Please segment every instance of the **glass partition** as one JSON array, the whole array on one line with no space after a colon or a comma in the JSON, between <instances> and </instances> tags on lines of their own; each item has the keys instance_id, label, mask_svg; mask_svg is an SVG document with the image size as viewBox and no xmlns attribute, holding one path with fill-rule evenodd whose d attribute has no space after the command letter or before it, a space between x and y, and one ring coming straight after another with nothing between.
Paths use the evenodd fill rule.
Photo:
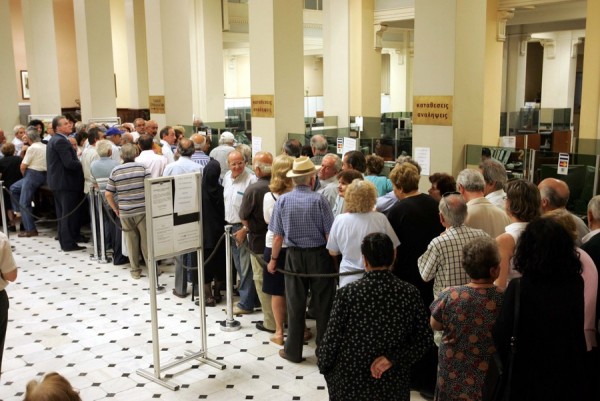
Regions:
<instances>
[{"instance_id":1,"label":"glass partition","mask_svg":"<svg viewBox=\"0 0 600 401\"><path fill-rule=\"evenodd\" d=\"M490 151L492 158L502 163L505 167L510 178L524 178L536 184L547 178L556 178L566 182L570 190L570 194L567 209L580 216L585 216L587 212L587 204L592 197L598 194L599 182L598 166L600 165L600 156L593 154L569 154L569 165L567 174L558 174L558 166L559 152L541 151L526 149L494 147L487 147ZM476 168L481 160L482 150L486 147L479 145L465 145L465 168ZM593 145L598 146L597 142Z\"/></svg>"},{"instance_id":2,"label":"glass partition","mask_svg":"<svg viewBox=\"0 0 600 401\"><path fill-rule=\"evenodd\" d=\"M526 149L499 147L488 147L480 145L472 145L470 144L465 146L465 159L464 168L477 168L481 162L484 149L491 154L491 158L498 161L504 165L510 178L524 178L529 179L530 171L529 167L532 150Z\"/></svg>"}]
</instances>

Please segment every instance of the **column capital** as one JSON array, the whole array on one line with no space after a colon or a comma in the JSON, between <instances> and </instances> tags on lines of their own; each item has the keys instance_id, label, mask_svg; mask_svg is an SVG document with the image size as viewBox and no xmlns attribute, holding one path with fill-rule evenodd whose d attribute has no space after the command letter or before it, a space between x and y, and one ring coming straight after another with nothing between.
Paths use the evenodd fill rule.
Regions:
<instances>
[{"instance_id":1,"label":"column capital","mask_svg":"<svg viewBox=\"0 0 600 401\"><path fill-rule=\"evenodd\" d=\"M374 24L374 34L375 32L374 41L374 49L377 51L381 51L382 47L383 37L383 33L387 30L388 26L384 24Z\"/></svg>"},{"instance_id":2,"label":"column capital","mask_svg":"<svg viewBox=\"0 0 600 401\"><path fill-rule=\"evenodd\" d=\"M531 35L527 34L528 35L520 35L519 38L519 55L524 57L527 53L527 47L528 43L531 38Z\"/></svg>"},{"instance_id":3,"label":"column capital","mask_svg":"<svg viewBox=\"0 0 600 401\"><path fill-rule=\"evenodd\" d=\"M576 58L578 53L578 46L581 44L583 44L583 38L581 37L576 37L578 38L573 38L571 42L571 58Z\"/></svg>"},{"instance_id":4,"label":"column capital","mask_svg":"<svg viewBox=\"0 0 600 401\"><path fill-rule=\"evenodd\" d=\"M540 39L539 42L544 48L544 52L546 56L547 59L554 59L555 57L555 51L556 41L553 39Z\"/></svg>"},{"instance_id":5,"label":"column capital","mask_svg":"<svg viewBox=\"0 0 600 401\"><path fill-rule=\"evenodd\" d=\"M506 41L506 25L508 20L514 18L514 9L508 9L506 10L501 10L497 11L497 35L496 40L500 42Z\"/></svg>"}]
</instances>

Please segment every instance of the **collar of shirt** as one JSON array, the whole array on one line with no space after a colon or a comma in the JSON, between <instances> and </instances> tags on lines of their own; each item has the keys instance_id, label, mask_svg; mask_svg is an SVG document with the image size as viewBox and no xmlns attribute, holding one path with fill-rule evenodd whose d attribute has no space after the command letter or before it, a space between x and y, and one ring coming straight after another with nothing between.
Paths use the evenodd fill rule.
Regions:
<instances>
[{"instance_id":1,"label":"collar of shirt","mask_svg":"<svg viewBox=\"0 0 600 401\"><path fill-rule=\"evenodd\" d=\"M599 233L600 233L600 229L594 229L594 230L590 232L583 237L582 238L582 243L586 243L588 241L594 236Z\"/></svg>"}]
</instances>

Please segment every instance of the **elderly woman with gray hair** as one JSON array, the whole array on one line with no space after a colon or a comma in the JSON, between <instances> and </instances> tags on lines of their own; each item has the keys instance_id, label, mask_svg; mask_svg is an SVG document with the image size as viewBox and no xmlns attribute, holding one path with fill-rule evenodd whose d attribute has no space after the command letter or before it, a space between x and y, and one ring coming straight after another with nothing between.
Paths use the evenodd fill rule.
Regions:
<instances>
[{"instance_id":1,"label":"elderly woman with gray hair","mask_svg":"<svg viewBox=\"0 0 600 401\"><path fill-rule=\"evenodd\" d=\"M21 231L18 235L20 237L30 237L38 235L31 205L33 198L38 188L46 182L47 163L46 162L46 144L42 143L38 130L31 126L26 132L27 139L30 144L24 157L20 168L24 178L11 185L10 190L13 195L12 203L14 212L22 211L22 221L25 231Z\"/></svg>"},{"instance_id":2,"label":"elderly woman with gray hair","mask_svg":"<svg viewBox=\"0 0 600 401\"><path fill-rule=\"evenodd\" d=\"M385 215L374 210L378 190L372 182L356 179L346 187L345 193L345 213L338 215L335 219L329 235L326 247L332 256L342 255L339 273L354 272L358 273L353 275L340 276L339 284L340 288L363 277L359 272L364 272L365 268L360 249L361 240L368 234L375 232L384 232L391 238L394 248L398 247L400 243L397 236Z\"/></svg>"},{"instance_id":3,"label":"elderly woman with gray hair","mask_svg":"<svg viewBox=\"0 0 600 401\"><path fill-rule=\"evenodd\" d=\"M430 321L433 330L442 331L442 339L439 349L439 363L437 383L435 393L437 400L464 399L476 400L481 398L482 389L490 358L495 349L491 335L491 331L502 305L503 293L493 283L499 273L500 256L494 239L489 237L479 237L466 244L462 250L462 267L470 279L463 285L454 286L444 289L430 307L432 314Z\"/></svg>"}]
</instances>

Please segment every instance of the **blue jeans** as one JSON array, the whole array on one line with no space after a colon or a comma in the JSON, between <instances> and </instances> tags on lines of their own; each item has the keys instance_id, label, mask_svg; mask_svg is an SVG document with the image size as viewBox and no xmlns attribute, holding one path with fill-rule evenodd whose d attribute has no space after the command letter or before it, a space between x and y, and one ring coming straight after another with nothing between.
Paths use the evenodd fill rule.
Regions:
<instances>
[{"instance_id":1,"label":"blue jeans","mask_svg":"<svg viewBox=\"0 0 600 401\"><path fill-rule=\"evenodd\" d=\"M32 231L36 229L34 216L32 216L33 210L31 206L32 201L38 188L44 184L46 180L46 172L36 171L38 170L27 169L24 178L14 183L10 188L14 198L12 201L14 211L21 211L22 219L23 224L26 231ZM26 210L22 211L20 205L22 205ZM18 203L14 201L18 198Z\"/></svg>"},{"instance_id":2,"label":"blue jeans","mask_svg":"<svg viewBox=\"0 0 600 401\"><path fill-rule=\"evenodd\" d=\"M240 278L240 282L238 290L240 294L240 299L238 305L239 309L250 310L254 310L254 308L259 306L258 298L254 283L250 260L250 256L249 252L246 248L241 246L238 248L233 238L232 241L232 251L235 267ZM233 224L232 231L233 234L239 230L242 226L241 224ZM245 245L247 246L247 241L245 241Z\"/></svg>"}]
</instances>

